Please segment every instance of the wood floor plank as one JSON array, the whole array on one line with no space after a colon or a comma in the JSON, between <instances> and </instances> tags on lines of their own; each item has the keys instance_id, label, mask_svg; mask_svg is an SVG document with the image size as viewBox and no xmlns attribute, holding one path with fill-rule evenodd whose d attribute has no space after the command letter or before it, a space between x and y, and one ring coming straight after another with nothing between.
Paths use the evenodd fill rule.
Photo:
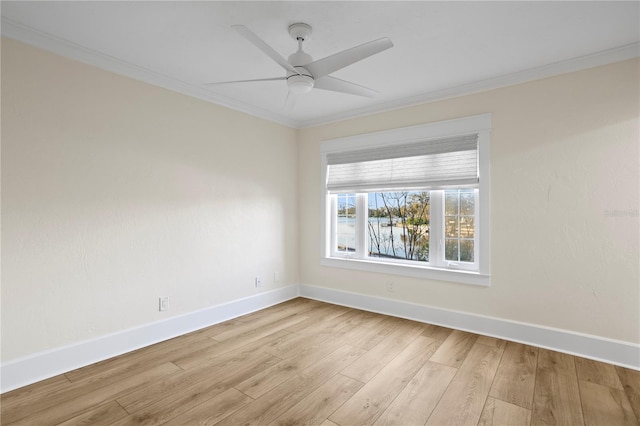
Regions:
<instances>
[{"instance_id":1,"label":"wood floor plank","mask_svg":"<svg viewBox=\"0 0 640 426\"><path fill-rule=\"evenodd\" d=\"M392 403L375 422L374 426L401 425L424 425L444 392L457 372L455 368L432 362L426 362Z\"/></svg>"},{"instance_id":2,"label":"wood floor plank","mask_svg":"<svg viewBox=\"0 0 640 426\"><path fill-rule=\"evenodd\" d=\"M633 370L621 367L615 367L626 394L636 417L640 423L640 371Z\"/></svg>"},{"instance_id":3,"label":"wood floor plank","mask_svg":"<svg viewBox=\"0 0 640 426\"><path fill-rule=\"evenodd\" d=\"M477 426L493 426L516 425L529 425L531 418L531 410L515 405L490 397L488 397L480 419Z\"/></svg>"},{"instance_id":4,"label":"wood floor plank","mask_svg":"<svg viewBox=\"0 0 640 426\"><path fill-rule=\"evenodd\" d=\"M112 374L120 369L126 369L133 364L154 362L160 359L164 359L168 356L176 351L185 351L185 348L198 348L205 345L212 346L217 342L199 334L189 334L177 338L171 339L155 344L99 362L65 373L65 376L72 382L78 382L84 380L90 380Z\"/></svg>"},{"instance_id":5,"label":"wood floor plank","mask_svg":"<svg viewBox=\"0 0 640 426\"><path fill-rule=\"evenodd\" d=\"M374 423L377 419L410 382L416 373L422 368L438 346L438 342L433 339L419 335L407 346L374 377L369 381L348 401L330 416L331 420L341 425L370 424Z\"/></svg>"},{"instance_id":6,"label":"wood floor plank","mask_svg":"<svg viewBox=\"0 0 640 426\"><path fill-rule=\"evenodd\" d=\"M489 395L500 400L517 405L529 410L532 410L538 351L537 348L513 342L508 342L506 346L492 386Z\"/></svg>"},{"instance_id":7,"label":"wood floor plank","mask_svg":"<svg viewBox=\"0 0 640 426\"><path fill-rule=\"evenodd\" d=\"M250 321L237 325L231 329L219 333L211 336L214 340L222 342L231 338L235 338L239 335L261 329L269 328L284 321L288 323L289 322L285 320L294 318L298 320L288 324L287 327L301 321L309 318L309 317L296 313L294 308L290 309L284 309L254 321Z\"/></svg>"},{"instance_id":8,"label":"wood floor plank","mask_svg":"<svg viewBox=\"0 0 640 426\"><path fill-rule=\"evenodd\" d=\"M263 345L260 350L282 359L287 359L293 357L307 349L307 344L325 341L332 336L327 336L319 337L314 334L309 335L296 333L285 333L276 339Z\"/></svg>"},{"instance_id":9,"label":"wood floor plank","mask_svg":"<svg viewBox=\"0 0 640 426\"><path fill-rule=\"evenodd\" d=\"M481 335L480 335L476 341L477 343L482 344L489 345L487 346L497 347L501 348L505 346L507 342L504 340L492 337Z\"/></svg>"},{"instance_id":10,"label":"wood floor plank","mask_svg":"<svg viewBox=\"0 0 640 426\"><path fill-rule=\"evenodd\" d=\"M483 425L503 424L640 425L640 372L503 340L302 298L298 298L43 381L0 395L0 421L4 426L19 425L40 426L64 424L155 425L296 425L347 426L363 424L411 426L428 424Z\"/></svg>"},{"instance_id":11,"label":"wood floor plank","mask_svg":"<svg viewBox=\"0 0 640 426\"><path fill-rule=\"evenodd\" d=\"M458 330L454 330L440 346L432 358L431 361L457 368L459 368L479 336L474 334Z\"/></svg>"},{"instance_id":12,"label":"wood floor plank","mask_svg":"<svg viewBox=\"0 0 640 426\"><path fill-rule=\"evenodd\" d=\"M480 344L474 344L460 368L426 423L428 425L462 425L477 424L481 414L504 349Z\"/></svg>"},{"instance_id":13,"label":"wood floor plank","mask_svg":"<svg viewBox=\"0 0 640 426\"><path fill-rule=\"evenodd\" d=\"M271 309L258 311L238 317L216 324L203 328L192 333L199 334L203 336L212 337L214 336L235 328L242 324L261 319L272 315L277 310L284 309L284 307L288 302L271 307Z\"/></svg>"},{"instance_id":14,"label":"wood floor plank","mask_svg":"<svg viewBox=\"0 0 640 426\"><path fill-rule=\"evenodd\" d=\"M611 388L623 390L623 386L613 365L578 357L575 358L577 375L578 379L591 382L610 387Z\"/></svg>"},{"instance_id":15,"label":"wood floor plank","mask_svg":"<svg viewBox=\"0 0 640 426\"><path fill-rule=\"evenodd\" d=\"M264 366L268 366L277 359L265 353L255 352L237 363L233 363L215 368L202 370L202 380L183 386L175 387L171 393L162 399L153 402L139 409L132 410L129 406L125 407L132 415L121 422L116 422L113 426L133 423L137 425L151 425L162 424L174 418L223 393L234 385L261 371Z\"/></svg>"},{"instance_id":16,"label":"wood floor plank","mask_svg":"<svg viewBox=\"0 0 640 426\"><path fill-rule=\"evenodd\" d=\"M352 340L350 344L354 346L369 350L373 348L390 336L401 324L401 323L391 318L387 318L386 320L380 321L376 327L363 327L363 325L355 326L364 328L364 330L359 337Z\"/></svg>"},{"instance_id":17,"label":"wood floor plank","mask_svg":"<svg viewBox=\"0 0 640 426\"><path fill-rule=\"evenodd\" d=\"M210 399L163 424L163 426L173 426L196 425L202 426L209 425L214 425L220 421L246 405L254 399L233 388L231 388Z\"/></svg>"},{"instance_id":18,"label":"wood floor plank","mask_svg":"<svg viewBox=\"0 0 640 426\"><path fill-rule=\"evenodd\" d=\"M311 334L315 334L320 331L329 329L336 330L349 326L356 325L344 319L357 315L357 311L353 311L347 308L337 307L342 309L322 309L326 313L323 315L314 315L315 311L307 315L308 319L285 329L290 333Z\"/></svg>"},{"instance_id":19,"label":"wood floor plank","mask_svg":"<svg viewBox=\"0 0 640 426\"><path fill-rule=\"evenodd\" d=\"M546 424L560 424L573 425L584 424L580 397L574 361L575 357L543 349L539 349L532 415L531 425Z\"/></svg>"},{"instance_id":20,"label":"wood floor plank","mask_svg":"<svg viewBox=\"0 0 640 426\"><path fill-rule=\"evenodd\" d=\"M362 387L362 383L342 375L338 374L334 376L271 423L272 426L315 425L320 425L339 407L345 402L352 397L354 393Z\"/></svg>"},{"instance_id":21,"label":"wood floor plank","mask_svg":"<svg viewBox=\"0 0 640 426\"><path fill-rule=\"evenodd\" d=\"M219 343L205 336L200 336L197 338L190 338L180 342L166 342L166 345L158 344L153 345L143 352L130 354L125 354L100 363L67 373L67 377L74 383L103 381L111 377L134 374L138 371L147 369L149 365L156 365L171 361L182 356L186 356L203 349L210 349Z\"/></svg>"},{"instance_id":22,"label":"wood floor plank","mask_svg":"<svg viewBox=\"0 0 640 426\"><path fill-rule=\"evenodd\" d=\"M128 377L112 384L92 390L86 389L86 392L75 398L62 401L42 410L27 415L14 423L3 416L3 424L29 425L31 426L35 425L56 424L63 422L82 414L109 400L113 400L130 392L144 388L164 377L181 372L179 368L173 364L167 363L148 370L142 373Z\"/></svg>"},{"instance_id":23,"label":"wood floor plank","mask_svg":"<svg viewBox=\"0 0 640 426\"><path fill-rule=\"evenodd\" d=\"M117 421L127 416L128 414L116 401L111 401L102 405L100 405L82 414L72 418L58 425L59 426L86 425L107 425Z\"/></svg>"},{"instance_id":24,"label":"wood floor plank","mask_svg":"<svg viewBox=\"0 0 640 426\"><path fill-rule=\"evenodd\" d=\"M451 333L454 330L449 328L430 324L425 324L425 329L422 335L428 337L438 340L444 341Z\"/></svg>"},{"instance_id":25,"label":"wood floor plank","mask_svg":"<svg viewBox=\"0 0 640 426\"><path fill-rule=\"evenodd\" d=\"M0 397L0 413L17 410L24 406L28 407L40 400L48 396L62 392L69 388L70 382L63 373L62 374L9 392L3 393Z\"/></svg>"},{"instance_id":26,"label":"wood floor plank","mask_svg":"<svg viewBox=\"0 0 640 426\"><path fill-rule=\"evenodd\" d=\"M606 425L637 426L638 422L624 391L619 389L615 389L595 383L583 380L579 380L579 385L585 425Z\"/></svg>"},{"instance_id":27,"label":"wood floor plank","mask_svg":"<svg viewBox=\"0 0 640 426\"><path fill-rule=\"evenodd\" d=\"M244 333L253 329L264 327L273 321L297 315L306 317L310 320L311 316L306 312L313 312L314 306L307 306L292 308L290 301L262 310L258 311L217 324L208 327L192 333L199 333L215 339L216 336L223 336L220 341L226 340L224 336ZM228 332L233 329L231 333Z\"/></svg>"},{"instance_id":28,"label":"wood floor plank","mask_svg":"<svg viewBox=\"0 0 640 426\"><path fill-rule=\"evenodd\" d=\"M235 318L234 321L238 321L242 323L255 323L260 322L267 317L272 317L275 315L281 316L282 311L286 311L289 315L294 314L302 314L305 312L313 310L317 305L318 302L308 299L301 298L297 298L274 305L267 309L263 309Z\"/></svg>"},{"instance_id":29,"label":"wood floor plank","mask_svg":"<svg viewBox=\"0 0 640 426\"><path fill-rule=\"evenodd\" d=\"M218 424L233 426L242 425L246 426L267 424L273 421L339 372L359 358L363 353L362 349L344 345L317 363L296 376L286 381L246 406L241 410L223 420Z\"/></svg>"},{"instance_id":30,"label":"wood floor plank","mask_svg":"<svg viewBox=\"0 0 640 426\"><path fill-rule=\"evenodd\" d=\"M195 368L199 368L202 364L214 361L220 357L240 351L251 351L258 350L268 343L276 340L285 335L290 334L283 330L279 330L273 333L268 333L268 331L260 329L250 333L244 334L235 339L231 339L214 346L200 350L178 358L176 358L172 361L181 368L187 370Z\"/></svg>"},{"instance_id":31,"label":"wood floor plank","mask_svg":"<svg viewBox=\"0 0 640 426\"><path fill-rule=\"evenodd\" d=\"M196 334L205 337L210 337L214 335L233 328L240 324L244 323L243 317L240 317L232 319L226 321L209 326L192 332L195 336Z\"/></svg>"},{"instance_id":32,"label":"wood floor plank","mask_svg":"<svg viewBox=\"0 0 640 426\"><path fill-rule=\"evenodd\" d=\"M381 321L380 317L376 314L369 312L361 310L355 309L350 309L335 318L335 319L346 325L355 326L372 327L377 322ZM397 318L393 318L393 320L402 321L401 319Z\"/></svg>"},{"instance_id":33,"label":"wood floor plank","mask_svg":"<svg viewBox=\"0 0 640 426\"><path fill-rule=\"evenodd\" d=\"M300 310L298 313L303 314L306 316L311 316L322 317L326 315L331 315L331 312L336 311L341 311L343 312L349 309L345 307L324 302L312 299L301 297L291 300L287 303L296 303Z\"/></svg>"},{"instance_id":34,"label":"wood floor plank","mask_svg":"<svg viewBox=\"0 0 640 426\"><path fill-rule=\"evenodd\" d=\"M363 355L361 359L351 365L340 373L356 380L366 383L381 370L405 348L422 333L423 327L419 324L407 321L401 324L388 335L389 336Z\"/></svg>"},{"instance_id":35,"label":"wood floor plank","mask_svg":"<svg viewBox=\"0 0 640 426\"><path fill-rule=\"evenodd\" d=\"M261 372L236 385L235 388L255 399L274 388L283 382L293 377L309 367L320 361L343 345L341 341L337 339L330 341L323 340L316 342L307 336L308 341L302 347L305 351L298 352L297 356L282 361L268 368L263 369Z\"/></svg>"},{"instance_id":36,"label":"wood floor plank","mask_svg":"<svg viewBox=\"0 0 640 426\"><path fill-rule=\"evenodd\" d=\"M341 324L338 320L333 320L326 322L320 322L316 320L315 324L307 325L308 329L280 337L276 340L265 345L262 350L273 355L284 359L288 359L297 357L308 349L308 344L317 344L321 342L339 340L344 341L344 336L357 326L350 324ZM284 331L291 331L289 328ZM312 333L308 330L314 330Z\"/></svg>"},{"instance_id":37,"label":"wood floor plank","mask_svg":"<svg viewBox=\"0 0 640 426\"><path fill-rule=\"evenodd\" d=\"M382 321L396 320L396 318L390 317L380 314L372 312L363 311L363 313L361 321L358 325L366 328L370 328L377 327Z\"/></svg>"},{"instance_id":38,"label":"wood floor plank","mask_svg":"<svg viewBox=\"0 0 640 426\"><path fill-rule=\"evenodd\" d=\"M155 405L159 405L163 412L175 405L177 400L181 400L190 394L200 392L204 389L223 386L230 383L234 385L257 373L263 369L274 365L282 360L265 353L254 351L245 351L226 354L212 361L203 364L196 368L161 379L152 385L142 390L135 392L131 392L117 399L120 404L130 413L139 414L143 412L148 413L153 410Z\"/></svg>"}]
</instances>

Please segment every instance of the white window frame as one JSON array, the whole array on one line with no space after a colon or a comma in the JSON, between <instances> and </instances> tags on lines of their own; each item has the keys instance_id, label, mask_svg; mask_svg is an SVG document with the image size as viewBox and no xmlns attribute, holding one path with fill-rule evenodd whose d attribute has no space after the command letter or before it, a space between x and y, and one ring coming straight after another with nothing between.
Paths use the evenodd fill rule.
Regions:
<instances>
[{"instance_id":1,"label":"white window frame","mask_svg":"<svg viewBox=\"0 0 640 426\"><path fill-rule=\"evenodd\" d=\"M492 118L491 114L480 115L385 131L325 141L321 144L321 206L323 214L321 221L321 265L364 271L486 286L490 285L490 178L489 149ZM329 194L326 187L327 177L327 154L331 153L404 144L417 141L459 136L472 133L478 134L478 160L479 182L475 206L477 222L475 229L477 243L474 248L474 255L477 265L455 265L432 261L431 253L429 263L415 261L387 260L365 256L367 249L367 238L356 238L362 247L357 246L354 254L347 255L334 249L335 237L331 231L335 228L335 213L337 206L330 201L336 197ZM366 212L368 203L364 194L356 195L356 234L367 232L366 227L367 215L360 212ZM430 229L431 244L444 244L444 225L438 229ZM441 210L444 218L444 197L433 197L431 208ZM443 251L442 247L436 249L436 253Z\"/></svg>"}]
</instances>

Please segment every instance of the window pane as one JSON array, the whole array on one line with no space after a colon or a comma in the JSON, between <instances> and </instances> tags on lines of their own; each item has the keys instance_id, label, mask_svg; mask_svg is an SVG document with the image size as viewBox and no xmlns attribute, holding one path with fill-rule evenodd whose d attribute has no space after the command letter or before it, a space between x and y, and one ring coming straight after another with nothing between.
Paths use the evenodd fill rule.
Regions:
<instances>
[{"instance_id":1,"label":"window pane","mask_svg":"<svg viewBox=\"0 0 640 426\"><path fill-rule=\"evenodd\" d=\"M346 252L355 252L355 236L351 236L342 234L338 234L337 251Z\"/></svg>"},{"instance_id":2,"label":"window pane","mask_svg":"<svg viewBox=\"0 0 640 426\"><path fill-rule=\"evenodd\" d=\"M459 235L459 218L456 216L447 216L445 219L445 236L448 237L457 238Z\"/></svg>"},{"instance_id":3,"label":"window pane","mask_svg":"<svg viewBox=\"0 0 640 426\"><path fill-rule=\"evenodd\" d=\"M337 216L336 245L335 249L340 252L354 252L356 245L356 230L355 226L356 222L356 198L355 194L337 194Z\"/></svg>"},{"instance_id":4,"label":"window pane","mask_svg":"<svg viewBox=\"0 0 640 426\"><path fill-rule=\"evenodd\" d=\"M445 215L459 215L458 206L458 190L446 190L445 193Z\"/></svg>"},{"instance_id":5,"label":"window pane","mask_svg":"<svg viewBox=\"0 0 640 426\"><path fill-rule=\"evenodd\" d=\"M445 227L444 231L445 241L445 260L459 262L474 262L475 215L475 189L445 190Z\"/></svg>"},{"instance_id":6,"label":"window pane","mask_svg":"<svg viewBox=\"0 0 640 426\"><path fill-rule=\"evenodd\" d=\"M470 189L468 190L460 190L460 215L475 215L474 189Z\"/></svg>"},{"instance_id":7,"label":"window pane","mask_svg":"<svg viewBox=\"0 0 640 426\"><path fill-rule=\"evenodd\" d=\"M468 216L461 216L459 221L460 237L463 238L474 238L474 226L475 222L474 217Z\"/></svg>"},{"instance_id":8,"label":"window pane","mask_svg":"<svg viewBox=\"0 0 640 426\"><path fill-rule=\"evenodd\" d=\"M375 257L403 259L422 261L429 261L429 241L430 197L429 192L404 191L406 192L391 192L369 193L368 205L369 213L368 221L369 249L369 255Z\"/></svg>"},{"instance_id":9,"label":"window pane","mask_svg":"<svg viewBox=\"0 0 640 426\"><path fill-rule=\"evenodd\" d=\"M474 262L474 240L460 240L460 261L465 262Z\"/></svg>"},{"instance_id":10,"label":"window pane","mask_svg":"<svg viewBox=\"0 0 640 426\"><path fill-rule=\"evenodd\" d=\"M445 239L445 260L450 261L460 261L459 257L458 248L459 248L457 239Z\"/></svg>"}]
</instances>

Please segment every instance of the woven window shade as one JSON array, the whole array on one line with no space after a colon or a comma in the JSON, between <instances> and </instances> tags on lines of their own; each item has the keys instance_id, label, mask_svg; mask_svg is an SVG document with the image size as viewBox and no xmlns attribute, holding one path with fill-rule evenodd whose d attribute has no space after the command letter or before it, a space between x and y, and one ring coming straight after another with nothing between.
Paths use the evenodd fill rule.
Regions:
<instances>
[{"instance_id":1,"label":"woven window shade","mask_svg":"<svg viewBox=\"0 0 640 426\"><path fill-rule=\"evenodd\" d=\"M328 167L327 190L332 193L386 191L412 189L442 189L454 187L477 187L479 182L478 173L478 134L464 136L351 151L328 153L326 158Z\"/></svg>"}]
</instances>

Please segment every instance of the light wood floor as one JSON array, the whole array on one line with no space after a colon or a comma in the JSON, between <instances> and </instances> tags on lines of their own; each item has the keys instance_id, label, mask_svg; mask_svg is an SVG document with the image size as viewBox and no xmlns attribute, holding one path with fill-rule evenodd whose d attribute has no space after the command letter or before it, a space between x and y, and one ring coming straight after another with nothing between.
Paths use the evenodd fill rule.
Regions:
<instances>
[{"instance_id":1,"label":"light wood floor","mask_svg":"<svg viewBox=\"0 0 640 426\"><path fill-rule=\"evenodd\" d=\"M640 418L640 372L542 349L435 326L298 298L289 302L40 382L2 395L2 425L88 424L247 425L425 425L517 425L521 424L610 425L637 425Z\"/></svg>"}]
</instances>

